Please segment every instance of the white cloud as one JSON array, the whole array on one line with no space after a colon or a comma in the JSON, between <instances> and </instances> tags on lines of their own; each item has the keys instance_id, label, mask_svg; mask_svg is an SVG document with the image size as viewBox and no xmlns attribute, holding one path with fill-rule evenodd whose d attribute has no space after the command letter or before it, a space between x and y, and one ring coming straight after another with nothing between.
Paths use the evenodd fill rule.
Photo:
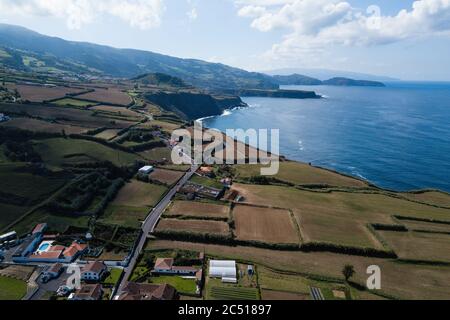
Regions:
<instances>
[{"instance_id":1,"label":"white cloud","mask_svg":"<svg viewBox=\"0 0 450 320\"><path fill-rule=\"evenodd\" d=\"M188 19L192 21L197 19L198 17L198 13L196 8L192 8L191 10L187 12Z\"/></svg>"},{"instance_id":2,"label":"white cloud","mask_svg":"<svg viewBox=\"0 0 450 320\"><path fill-rule=\"evenodd\" d=\"M0 12L8 12L12 14L17 14L31 16L49 16L66 19L67 28L74 29L80 29L85 25L91 23L101 15L110 15L119 18L134 27L142 29L147 29L159 26L161 22L161 17L164 11L163 0L65 0L0 0Z\"/></svg>"},{"instance_id":3,"label":"white cloud","mask_svg":"<svg viewBox=\"0 0 450 320\"><path fill-rule=\"evenodd\" d=\"M266 53L264 57L277 60L289 58L296 59L315 55L325 52L328 47L336 45L345 46L364 46L379 45L440 34L450 34L450 0L419 0L414 2L411 8L402 10L395 15L382 15L382 10L374 6L369 7L367 11L362 11L352 7L347 1L338 0L235 0L239 16L252 19L251 26L259 31L266 32L276 29L284 29L286 33L281 42L273 45L272 49Z\"/></svg>"}]
</instances>

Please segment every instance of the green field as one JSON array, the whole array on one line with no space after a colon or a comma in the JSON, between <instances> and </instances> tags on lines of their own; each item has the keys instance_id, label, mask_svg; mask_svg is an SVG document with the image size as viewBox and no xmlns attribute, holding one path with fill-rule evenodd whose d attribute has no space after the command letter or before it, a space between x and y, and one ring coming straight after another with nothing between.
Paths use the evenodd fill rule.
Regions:
<instances>
[{"instance_id":1,"label":"green field","mask_svg":"<svg viewBox=\"0 0 450 320\"><path fill-rule=\"evenodd\" d=\"M298 185L324 185L344 187L363 188L368 187L367 183L359 180L326 170L310 166L306 164L288 161L286 162L280 162L280 166L279 173L272 177L283 181ZM260 175L260 171L261 165L239 165L235 166L238 178L248 178Z\"/></svg>"},{"instance_id":2,"label":"green field","mask_svg":"<svg viewBox=\"0 0 450 320\"><path fill-rule=\"evenodd\" d=\"M120 206L111 204L107 208L101 218L100 221L107 224L120 225L128 227L137 228L141 227L141 222L145 219L148 214L150 209L146 207L142 207Z\"/></svg>"},{"instance_id":3,"label":"green field","mask_svg":"<svg viewBox=\"0 0 450 320\"><path fill-rule=\"evenodd\" d=\"M179 293L184 294L189 294L193 295L196 294L196 285L195 280L191 279L185 279L181 277L177 276L155 276L157 277L152 277L150 280L151 283L160 284L168 284L174 287Z\"/></svg>"},{"instance_id":4,"label":"green field","mask_svg":"<svg viewBox=\"0 0 450 320\"><path fill-rule=\"evenodd\" d=\"M210 298L217 300L259 300L258 296L259 296L257 289L250 288L232 287L210 287Z\"/></svg>"},{"instance_id":5,"label":"green field","mask_svg":"<svg viewBox=\"0 0 450 320\"><path fill-rule=\"evenodd\" d=\"M44 210L39 210L34 212L13 226L13 229L19 234L24 234L30 232L36 224L41 223L48 223L50 229L54 231L62 233L70 226L74 226L82 228L88 228L90 219L90 217L82 216L84 217L72 217L60 215L54 215Z\"/></svg>"},{"instance_id":6,"label":"green field","mask_svg":"<svg viewBox=\"0 0 450 320\"><path fill-rule=\"evenodd\" d=\"M84 107L93 106L99 103L96 103L88 101L80 100L68 98L63 98L65 99L58 100L51 103L61 106L65 106Z\"/></svg>"},{"instance_id":7,"label":"green field","mask_svg":"<svg viewBox=\"0 0 450 320\"><path fill-rule=\"evenodd\" d=\"M112 268L109 275L103 282L104 285L111 286L115 286L119 280L123 272L123 270L118 268Z\"/></svg>"},{"instance_id":8,"label":"green field","mask_svg":"<svg viewBox=\"0 0 450 320\"><path fill-rule=\"evenodd\" d=\"M5 277L4 276L0 276L0 301L5 300L18 300L22 299L25 295L27 291L27 286L26 282L19 280L14 279Z\"/></svg>"},{"instance_id":9,"label":"green field","mask_svg":"<svg viewBox=\"0 0 450 320\"><path fill-rule=\"evenodd\" d=\"M109 161L118 166L124 166L132 163L137 159L141 158L137 155L110 148L101 144L85 140L58 138L51 138L53 139L48 139L36 141L33 148L39 153L45 162L56 166L60 166L64 164L70 162L70 157L83 155L94 160L101 161Z\"/></svg>"},{"instance_id":10,"label":"green field","mask_svg":"<svg viewBox=\"0 0 450 320\"><path fill-rule=\"evenodd\" d=\"M113 203L113 205L117 206L144 207L152 207L156 205L163 196L168 189L168 188L163 186L154 184L141 182L136 180L134 180L128 183L120 190Z\"/></svg>"},{"instance_id":11,"label":"green field","mask_svg":"<svg viewBox=\"0 0 450 320\"><path fill-rule=\"evenodd\" d=\"M143 157L145 159L151 161L163 161L163 159L165 159L170 162L171 156L171 149L166 147L161 147L159 148L155 148L153 149L140 152L139 155Z\"/></svg>"},{"instance_id":12,"label":"green field","mask_svg":"<svg viewBox=\"0 0 450 320\"><path fill-rule=\"evenodd\" d=\"M194 175L191 179L190 181L197 184L218 189L222 189L223 187L223 185L219 182L216 180L200 176L196 175Z\"/></svg>"}]
</instances>

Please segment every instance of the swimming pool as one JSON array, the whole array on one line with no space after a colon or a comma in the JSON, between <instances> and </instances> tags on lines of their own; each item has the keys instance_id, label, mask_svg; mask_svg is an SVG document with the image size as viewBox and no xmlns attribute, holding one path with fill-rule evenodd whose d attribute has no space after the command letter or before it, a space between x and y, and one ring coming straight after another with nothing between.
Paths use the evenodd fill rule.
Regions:
<instances>
[{"instance_id":1,"label":"swimming pool","mask_svg":"<svg viewBox=\"0 0 450 320\"><path fill-rule=\"evenodd\" d=\"M38 250L41 251L45 251L49 249L50 245L49 243L45 243L41 244L41 245Z\"/></svg>"}]
</instances>

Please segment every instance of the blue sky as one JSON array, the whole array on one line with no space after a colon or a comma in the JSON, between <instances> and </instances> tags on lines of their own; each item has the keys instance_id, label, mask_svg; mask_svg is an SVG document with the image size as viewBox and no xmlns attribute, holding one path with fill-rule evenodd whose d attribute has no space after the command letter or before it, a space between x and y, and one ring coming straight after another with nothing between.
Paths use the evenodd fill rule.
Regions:
<instances>
[{"instance_id":1,"label":"blue sky","mask_svg":"<svg viewBox=\"0 0 450 320\"><path fill-rule=\"evenodd\" d=\"M0 0L0 22L21 25L42 33L71 40L92 42L120 47L142 49L182 57L204 59L256 71L284 68L324 68L386 75L408 80L450 80L450 0L358 0L129 0Z\"/></svg>"}]
</instances>

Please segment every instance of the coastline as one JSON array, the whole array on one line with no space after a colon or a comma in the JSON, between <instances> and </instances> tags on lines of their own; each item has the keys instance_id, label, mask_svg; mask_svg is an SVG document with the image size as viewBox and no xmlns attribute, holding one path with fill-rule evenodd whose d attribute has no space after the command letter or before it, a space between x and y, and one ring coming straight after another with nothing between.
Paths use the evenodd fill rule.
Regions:
<instances>
[{"instance_id":1,"label":"coastline","mask_svg":"<svg viewBox=\"0 0 450 320\"><path fill-rule=\"evenodd\" d=\"M368 187L387 192L401 194L419 194L429 192L438 192L450 196L450 192L443 190L435 188L427 188L427 187L415 189L405 190L398 190L390 188L382 187L377 185L373 182L366 178L337 170L335 169L317 165L303 161L299 160L293 160L286 157L282 155L280 150L280 156L283 160L281 161L288 161L311 166L313 168L324 170L333 173L346 177L361 181L367 183ZM216 128L213 128L205 125L204 120L220 117L227 116L231 114L235 110L243 108L252 108L246 103L247 107L240 106L224 110L224 112L220 115L214 115L194 120L202 123L203 129L215 130L220 132L226 136L225 132ZM257 147L252 146L247 143L233 139L233 140L244 144L248 147L251 147L256 149L261 150ZM262 150L266 152L268 150ZM407 199L411 201L413 200Z\"/></svg>"}]
</instances>

